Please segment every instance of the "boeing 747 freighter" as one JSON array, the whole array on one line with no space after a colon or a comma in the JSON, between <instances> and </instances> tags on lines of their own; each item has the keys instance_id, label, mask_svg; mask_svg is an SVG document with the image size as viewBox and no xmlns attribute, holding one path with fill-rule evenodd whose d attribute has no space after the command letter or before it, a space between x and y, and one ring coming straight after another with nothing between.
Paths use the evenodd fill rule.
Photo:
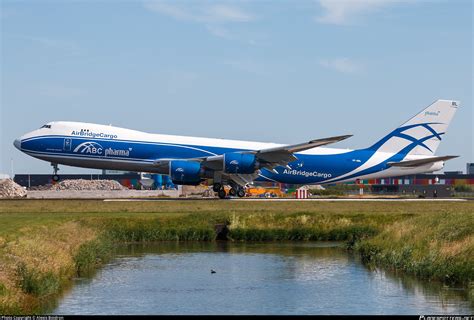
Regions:
<instances>
[{"instance_id":1,"label":"boeing 747 freighter","mask_svg":"<svg viewBox=\"0 0 474 320\"><path fill-rule=\"evenodd\" d=\"M57 173L59 164L87 168L157 173L169 175L174 184L183 185L197 185L207 179L213 179L213 189L222 199L227 196L224 186L230 186L229 195L243 197L245 193L244 188L255 180L277 182L291 184L329 184L364 179L382 178L437 171L443 168L445 161L456 156L435 156L436 151L460 103L450 100L438 100L369 147L355 150L327 148L323 146L349 138L351 134L314 140L292 145L157 134L153 134L111 126L86 123L61 121L47 123L40 128L26 134L15 140L14 145L21 151L36 158L53 163L54 171L53 180L59 180Z\"/></svg>"}]
</instances>

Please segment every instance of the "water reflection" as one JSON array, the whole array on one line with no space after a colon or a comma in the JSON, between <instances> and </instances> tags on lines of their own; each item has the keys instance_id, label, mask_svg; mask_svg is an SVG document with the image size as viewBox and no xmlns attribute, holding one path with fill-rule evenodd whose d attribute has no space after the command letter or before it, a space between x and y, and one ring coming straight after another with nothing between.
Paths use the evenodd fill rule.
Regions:
<instances>
[{"instance_id":1,"label":"water reflection","mask_svg":"<svg viewBox=\"0 0 474 320\"><path fill-rule=\"evenodd\" d=\"M378 270L370 271L361 264L357 258L346 251L337 243L212 243L195 242L185 243L170 242L153 244L125 245L116 249L116 258L91 278L77 280L72 290L65 295L55 312L59 314L387 314L472 313L467 300L467 290L454 290L435 283L428 283ZM211 274L210 269L216 270L216 274Z\"/></svg>"}]
</instances>

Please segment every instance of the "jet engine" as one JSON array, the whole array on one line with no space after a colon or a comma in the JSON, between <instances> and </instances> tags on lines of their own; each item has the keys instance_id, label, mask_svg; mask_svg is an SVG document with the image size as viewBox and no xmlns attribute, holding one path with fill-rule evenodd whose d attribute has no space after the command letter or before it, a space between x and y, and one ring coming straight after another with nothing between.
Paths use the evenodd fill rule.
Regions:
<instances>
[{"instance_id":1,"label":"jet engine","mask_svg":"<svg viewBox=\"0 0 474 320\"><path fill-rule=\"evenodd\" d=\"M224 166L224 172L232 174L250 174L254 173L257 168L258 164L256 158L254 154L241 153L235 152L237 153L228 153L224 154L224 160L223 158Z\"/></svg>"},{"instance_id":2,"label":"jet engine","mask_svg":"<svg viewBox=\"0 0 474 320\"><path fill-rule=\"evenodd\" d=\"M201 181L202 172L200 163L195 161L179 160L172 160L169 165L170 171L169 175L171 179L174 184L187 185L198 185Z\"/></svg>"}]
</instances>

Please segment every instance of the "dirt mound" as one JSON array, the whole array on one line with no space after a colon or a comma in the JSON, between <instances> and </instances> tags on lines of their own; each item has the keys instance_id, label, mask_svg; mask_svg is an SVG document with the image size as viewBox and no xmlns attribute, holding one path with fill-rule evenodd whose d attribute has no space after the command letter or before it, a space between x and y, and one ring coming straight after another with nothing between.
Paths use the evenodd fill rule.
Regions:
<instances>
[{"instance_id":1,"label":"dirt mound","mask_svg":"<svg viewBox=\"0 0 474 320\"><path fill-rule=\"evenodd\" d=\"M53 185L40 186L30 189L33 190L39 190L43 191L47 190L62 191L68 190L79 191L88 191L99 190L103 191L118 190L128 190L128 188L122 185L118 182L114 180L90 180L78 179L76 180L65 180L60 182Z\"/></svg>"},{"instance_id":2,"label":"dirt mound","mask_svg":"<svg viewBox=\"0 0 474 320\"><path fill-rule=\"evenodd\" d=\"M26 197L27 195L27 191L22 187L10 179L1 179L0 182L0 198L19 198Z\"/></svg>"}]
</instances>

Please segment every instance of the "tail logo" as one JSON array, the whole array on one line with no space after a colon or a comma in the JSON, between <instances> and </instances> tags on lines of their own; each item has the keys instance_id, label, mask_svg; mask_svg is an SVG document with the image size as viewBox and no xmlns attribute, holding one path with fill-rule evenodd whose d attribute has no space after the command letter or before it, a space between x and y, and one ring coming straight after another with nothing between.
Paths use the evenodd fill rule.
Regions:
<instances>
[{"instance_id":1,"label":"tail logo","mask_svg":"<svg viewBox=\"0 0 474 320\"><path fill-rule=\"evenodd\" d=\"M370 148L377 150L383 146L387 142L392 138L395 137L401 138L409 141L412 143L410 145L402 150L396 150L396 153L408 153L417 146L420 146L432 152L433 152L425 143L428 139L436 138L441 141L442 140L441 135L446 134L443 132L438 132L431 127L430 124L440 124L438 123L419 123L398 128L378 142ZM403 132L414 127L423 127L428 130L432 134L426 136L422 138L416 138Z\"/></svg>"}]
</instances>

